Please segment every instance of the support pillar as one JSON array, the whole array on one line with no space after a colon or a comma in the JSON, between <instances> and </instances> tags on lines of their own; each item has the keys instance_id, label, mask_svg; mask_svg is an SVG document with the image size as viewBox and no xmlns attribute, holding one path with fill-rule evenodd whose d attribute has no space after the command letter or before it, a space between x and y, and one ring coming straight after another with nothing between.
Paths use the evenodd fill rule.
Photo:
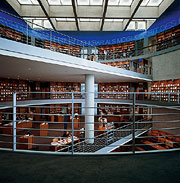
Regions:
<instances>
[{"instance_id":1,"label":"support pillar","mask_svg":"<svg viewBox=\"0 0 180 183\"><path fill-rule=\"evenodd\" d=\"M85 100L85 138L88 144L89 143L94 143L94 75L88 74L86 75L85 76L85 93L86 91Z\"/></svg>"}]
</instances>

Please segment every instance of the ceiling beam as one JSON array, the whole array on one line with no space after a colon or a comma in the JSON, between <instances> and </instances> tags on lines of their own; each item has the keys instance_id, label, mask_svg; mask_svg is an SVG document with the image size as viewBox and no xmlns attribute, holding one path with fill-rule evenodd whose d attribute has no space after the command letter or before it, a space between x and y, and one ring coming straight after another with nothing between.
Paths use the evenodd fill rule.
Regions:
<instances>
[{"instance_id":1,"label":"ceiling beam","mask_svg":"<svg viewBox=\"0 0 180 183\"><path fill-rule=\"evenodd\" d=\"M105 18L107 10L108 2L108 0L103 0L105 1L103 11L102 23L101 24L100 31L104 30L103 29Z\"/></svg>"},{"instance_id":2,"label":"ceiling beam","mask_svg":"<svg viewBox=\"0 0 180 183\"><path fill-rule=\"evenodd\" d=\"M131 6L131 16L129 20L124 24L124 28L123 31L125 31L132 20L137 11L141 4L143 0L134 0Z\"/></svg>"},{"instance_id":3,"label":"ceiling beam","mask_svg":"<svg viewBox=\"0 0 180 183\"><path fill-rule=\"evenodd\" d=\"M77 31L79 31L79 27L77 15L76 7L75 0L71 0L72 2L73 9L74 15L74 16L76 23Z\"/></svg>"},{"instance_id":4,"label":"ceiling beam","mask_svg":"<svg viewBox=\"0 0 180 183\"><path fill-rule=\"evenodd\" d=\"M48 6L50 5L46 4L45 6L45 2L48 3L46 1L42 0L37 0L44 13L46 17L49 21L54 31L56 31L56 26L54 25L55 23L55 21L51 20L50 16L49 18L48 10Z\"/></svg>"},{"instance_id":5,"label":"ceiling beam","mask_svg":"<svg viewBox=\"0 0 180 183\"><path fill-rule=\"evenodd\" d=\"M20 15L21 15L21 9L20 4L16 1L6 0L16 12Z\"/></svg>"}]
</instances>

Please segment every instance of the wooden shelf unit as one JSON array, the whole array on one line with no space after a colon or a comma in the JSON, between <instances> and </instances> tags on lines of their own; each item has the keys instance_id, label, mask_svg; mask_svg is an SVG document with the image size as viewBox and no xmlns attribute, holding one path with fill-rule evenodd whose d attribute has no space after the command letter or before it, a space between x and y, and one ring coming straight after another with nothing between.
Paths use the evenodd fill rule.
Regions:
<instances>
[{"instance_id":1,"label":"wooden shelf unit","mask_svg":"<svg viewBox=\"0 0 180 183\"><path fill-rule=\"evenodd\" d=\"M18 42L27 43L27 36L20 32L15 30L16 29L13 29L7 26L5 26L1 24L0 25L0 37L16 41ZM31 42L30 37L28 37L28 43L29 43Z\"/></svg>"},{"instance_id":2,"label":"wooden shelf unit","mask_svg":"<svg viewBox=\"0 0 180 183\"><path fill-rule=\"evenodd\" d=\"M50 87L50 92L79 92L81 91L81 87L80 83L67 83L51 82ZM72 98L72 94L70 93L52 93L51 95L51 99L70 98ZM74 98L80 98L81 96L81 94L74 94Z\"/></svg>"},{"instance_id":3,"label":"wooden shelf unit","mask_svg":"<svg viewBox=\"0 0 180 183\"><path fill-rule=\"evenodd\" d=\"M19 94L17 94L17 100L24 100L29 99L29 95L28 93L29 89L28 84L26 81L14 80L4 79L0 79L0 100L1 102L8 101L12 101L13 92L23 92Z\"/></svg>"},{"instance_id":4,"label":"wooden shelf unit","mask_svg":"<svg viewBox=\"0 0 180 183\"><path fill-rule=\"evenodd\" d=\"M99 60L103 60L107 59L105 60L115 59L126 58L132 56L134 56L135 52L135 41L130 41L132 42L120 43L122 44L107 45L103 45L98 47L98 52Z\"/></svg>"},{"instance_id":5,"label":"wooden shelf unit","mask_svg":"<svg viewBox=\"0 0 180 183\"><path fill-rule=\"evenodd\" d=\"M102 64L104 64L115 67L121 68L126 70L130 70L130 61L122 61L116 62L118 61L114 62L102 62Z\"/></svg>"},{"instance_id":6,"label":"wooden shelf unit","mask_svg":"<svg viewBox=\"0 0 180 183\"><path fill-rule=\"evenodd\" d=\"M180 79L176 80L172 81L173 80L166 81L162 81L152 82L151 85L151 92L155 92L160 93L159 95L155 94L152 94L151 99L152 100L158 101L160 100L164 102L178 102L178 95L175 94L173 95L173 92L175 93L176 92L180 92ZM165 94L165 92L171 92L172 94L168 95L169 94Z\"/></svg>"},{"instance_id":7,"label":"wooden shelf unit","mask_svg":"<svg viewBox=\"0 0 180 183\"><path fill-rule=\"evenodd\" d=\"M170 47L174 46L180 43L180 25L177 26L172 28L166 31L160 33L156 35L157 45L157 51L159 51L167 48Z\"/></svg>"},{"instance_id":8,"label":"wooden shelf unit","mask_svg":"<svg viewBox=\"0 0 180 183\"><path fill-rule=\"evenodd\" d=\"M103 98L118 99L129 99L129 97L128 93L130 88L129 83L102 83L100 84L99 85L99 92L103 92L105 93L101 93L99 94L99 98ZM126 93L122 94L115 94L111 93L113 94L109 93L111 94L106 94L106 92L127 92L127 95Z\"/></svg>"},{"instance_id":9,"label":"wooden shelf unit","mask_svg":"<svg viewBox=\"0 0 180 183\"><path fill-rule=\"evenodd\" d=\"M50 107L50 114L71 114L72 112L72 105L70 104L51 104ZM81 104L75 103L74 106L74 113L77 111L78 114L81 114Z\"/></svg>"},{"instance_id":10,"label":"wooden shelf unit","mask_svg":"<svg viewBox=\"0 0 180 183\"><path fill-rule=\"evenodd\" d=\"M77 45L71 45L54 42L51 42L47 40L44 40L44 48L47 49L58 52L65 54L68 54L72 56L81 57L81 46Z\"/></svg>"}]
</instances>

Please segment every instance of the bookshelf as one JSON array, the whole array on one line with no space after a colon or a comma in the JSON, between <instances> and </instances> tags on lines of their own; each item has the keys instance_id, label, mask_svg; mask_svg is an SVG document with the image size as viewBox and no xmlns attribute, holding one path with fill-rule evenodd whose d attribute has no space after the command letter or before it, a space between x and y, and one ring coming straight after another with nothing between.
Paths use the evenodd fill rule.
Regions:
<instances>
[{"instance_id":1,"label":"bookshelf","mask_svg":"<svg viewBox=\"0 0 180 183\"><path fill-rule=\"evenodd\" d=\"M67 83L51 82L50 87L50 92L80 92L81 90L80 83ZM70 93L52 93L51 96L52 99L72 98L72 94ZM80 98L81 94L76 94L75 93L74 98Z\"/></svg>"},{"instance_id":2,"label":"bookshelf","mask_svg":"<svg viewBox=\"0 0 180 183\"><path fill-rule=\"evenodd\" d=\"M180 36L180 25L177 26L166 31L160 33L156 35L157 45L157 51L163 50L164 49L168 49L166 48L174 46L178 44L179 44L180 40L179 42Z\"/></svg>"},{"instance_id":3,"label":"bookshelf","mask_svg":"<svg viewBox=\"0 0 180 183\"><path fill-rule=\"evenodd\" d=\"M0 37L16 41L18 42L27 43L27 36L20 32L15 30L16 29L13 29L9 27L5 26L1 24L0 25ZM29 43L31 42L30 37L28 37L28 43Z\"/></svg>"},{"instance_id":4,"label":"bookshelf","mask_svg":"<svg viewBox=\"0 0 180 183\"><path fill-rule=\"evenodd\" d=\"M135 54L135 41L130 41L132 42L120 43L122 44L107 45L103 45L98 47L98 54L99 58L97 59L102 60L108 60L115 59L126 58L132 56L136 55Z\"/></svg>"},{"instance_id":5,"label":"bookshelf","mask_svg":"<svg viewBox=\"0 0 180 183\"><path fill-rule=\"evenodd\" d=\"M116 99L128 99L129 97L128 93L130 89L129 84L130 83L103 83L99 84L99 92L103 92L105 93L100 93L99 96L99 98L103 98ZM123 94L106 94L106 92L127 92Z\"/></svg>"},{"instance_id":6,"label":"bookshelf","mask_svg":"<svg viewBox=\"0 0 180 183\"><path fill-rule=\"evenodd\" d=\"M18 94L17 95L17 100L25 100L29 98L29 94L28 93L29 89L28 84L26 81L15 80L1 79L0 80L0 92L1 90L0 96L0 100L1 102L8 101L12 101L12 96L13 92L23 92Z\"/></svg>"},{"instance_id":7,"label":"bookshelf","mask_svg":"<svg viewBox=\"0 0 180 183\"><path fill-rule=\"evenodd\" d=\"M178 80L174 80L162 81L152 82L151 85L151 92L156 92L157 94L153 94L152 93L151 100L157 101L170 102L178 102L178 95L172 93L180 92L180 79ZM165 93L167 92L171 92L171 94L169 95ZM158 96L158 92L159 94Z\"/></svg>"},{"instance_id":8,"label":"bookshelf","mask_svg":"<svg viewBox=\"0 0 180 183\"><path fill-rule=\"evenodd\" d=\"M104 64L115 67L120 68L127 70L130 70L130 61L123 61L119 62L121 61L117 62L118 61L114 62L102 62L102 64Z\"/></svg>"}]
</instances>

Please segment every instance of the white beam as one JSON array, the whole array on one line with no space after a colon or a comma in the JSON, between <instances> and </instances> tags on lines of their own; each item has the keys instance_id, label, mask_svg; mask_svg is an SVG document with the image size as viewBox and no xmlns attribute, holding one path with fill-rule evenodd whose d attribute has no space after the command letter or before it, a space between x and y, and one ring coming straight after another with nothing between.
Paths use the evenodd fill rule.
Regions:
<instances>
[{"instance_id":1,"label":"white beam","mask_svg":"<svg viewBox=\"0 0 180 183\"><path fill-rule=\"evenodd\" d=\"M126 23L126 25L124 22L123 29L123 30L127 30L126 29L131 21L138 10L140 6L140 5L142 2L142 0L134 0L132 4L131 3L130 12L130 18Z\"/></svg>"},{"instance_id":2,"label":"white beam","mask_svg":"<svg viewBox=\"0 0 180 183\"><path fill-rule=\"evenodd\" d=\"M100 22L79 22L80 30L83 31L99 31L100 29Z\"/></svg>"},{"instance_id":3,"label":"white beam","mask_svg":"<svg viewBox=\"0 0 180 183\"><path fill-rule=\"evenodd\" d=\"M80 17L102 17L103 7L101 6L77 6L77 16Z\"/></svg>"},{"instance_id":4,"label":"white beam","mask_svg":"<svg viewBox=\"0 0 180 183\"><path fill-rule=\"evenodd\" d=\"M131 5L131 15L132 15L138 5L138 2L139 4L140 0L134 0Z\"/></svg>"},{"instance_id":5,"label":"white beam","mask_svg":"<svg viewBox=\"0 0 180 183\"><path fill-rule=\"evenodd\" d=\"M17 1L7 0L6 0L16 12L20 15L21 13L21 6Z\"/></svg>"},{"instance_id":6,"label":"white beam","mask_svg":"<svg viewBox=\"0 0 180 183\"><path fill-rule=\"evenodd\" d=\"M49 21L53 29L56 30L56 21L54 18L53 20L49 17L50 13L49 6L48 2L43 0L38 0L39 4L43 11L46 16L46 17Z\"/></svg>"},{"instance_id":7,"label":"white beam","mask_svg":"<svg viewBox=\"0 0 180 183\"><path fill-rule=\"evenodd\" d=\"M58 22L58 20L56 24L56 28L57 30L68 31L76 31L77 30L76 23L74 22Z\"/></svg>"},{"instance_id":8,"label":"white beam","mask_svg":"<svg viewBox=\"0 0 180 183\"><path fill-rule=\"evenodd\" d=\"M121 22L105 22L107 21L104 22L103 31L122 31L123 29L123 23Z\"/></svg>"},{"instance_id":9,"label":"white beam","mask_svg":"<svg viewBox=\"0 0 180 183\"><path fill-rule=\"evenodd\" d=\"M114 17L121 18L128 18L126 17L130 18L131 15L131 11L130 7L117 7L111 6L113 7L109 6L107 8L106 18L110 18Z\"/></svg>"},{"instance_id":10,"label":"white beam","mask_svg":"<svg viewBox=\"0 0 180 183\"><path fill-rule=\"evenodd\" d=\"M143 19L148 18L153 18L151 19L155 18L158 18L159 16L159 11L158 13L159 9L158 7L139 7L139 8L136 13L134 17L135 18L145 18Z\"/></svg>"},{"instance_id":11,"label":"white beam","mask_svg":"<svg viewBox=\"0 0 180 183\"><path fill-rule=\"evenodd\" d=\"M52 17L74 17L74 14L72 6L50 6L50 11L49 16Z\"/></svg>"},{"instance_id":12,"label":"white beam","mask_svg":"<svg viewBox=\"0 0 180 183\"><path fill-rule=\"evenodd\" d=\"M29 6L23 5L21 5L21 11L20 15L23 17L30 17L32 16L38 18L38 17L42 17L46 18L45 13L44 15L43 11L40 6L28 5Z\"/></svg>"},{"instance_id":13,"label":"white beam","mask_svg":"<svg viewBox=\"0 0 180 183\"><path fill-rule=\"evenodd\" d=\"M159 17L174 1L175 0L165 0L160 4L159 9Z\"/></svg>"}]
</instances>

